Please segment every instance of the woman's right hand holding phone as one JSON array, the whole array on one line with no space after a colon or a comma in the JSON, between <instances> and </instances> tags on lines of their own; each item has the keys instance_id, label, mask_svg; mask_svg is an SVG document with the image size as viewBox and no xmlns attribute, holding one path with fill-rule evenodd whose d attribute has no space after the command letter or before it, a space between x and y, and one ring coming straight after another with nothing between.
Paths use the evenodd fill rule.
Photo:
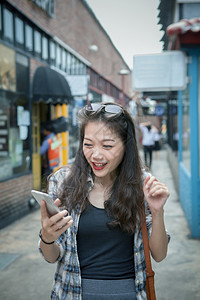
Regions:
<instances>
[{"instance_id":1,"label":"woman's right hand holding phone","mask_svg":"<svg viewBox=\"0 0 200 300\"><path fill-rule=\"evenodd\" d=\"M58 239L61 234L65 232L68 228L72 226L73 222L72 217L67 215L68 214L67 210L64 210L52 216L48 213L44 199L41 203L41 220L42 228L41 235L42 233L42 238L46 243L50 243L56 241L54 240ZM59 206L60 202L61 201L57 198L55 201L55 205Z\"/></svg>"}]
</instances>

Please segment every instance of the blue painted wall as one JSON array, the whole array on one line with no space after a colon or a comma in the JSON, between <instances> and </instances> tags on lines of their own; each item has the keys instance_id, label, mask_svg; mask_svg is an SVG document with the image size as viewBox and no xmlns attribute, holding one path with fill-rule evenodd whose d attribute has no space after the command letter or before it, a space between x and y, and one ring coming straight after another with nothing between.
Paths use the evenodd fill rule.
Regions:
<instances>
[{"instance_id":1,"label":"blue painted wall","mask_svg":"<svg viewBox=\"0 0 200 300\"><path fill-rule=\"evenodd\" d=\"M180 200L187 220L190 228L192 237L196 238L200 238L200 190L199 167L199 105L199 101L198 97L199 89L198 84L199 76L198 61L200 54L200 49L181 49L182 51L186 51L187 55L191 57L191 62L189 65L189 74L191 81L189 89L190 105L190 141L191 163L191 172L188 172L184 165L182 157L183 150L182 139L179 139L179 190ZM182 94L183 93L179 92L179 136L182 137L182 123L183 119L182 104Z\"/></svg>"}]
</instances>

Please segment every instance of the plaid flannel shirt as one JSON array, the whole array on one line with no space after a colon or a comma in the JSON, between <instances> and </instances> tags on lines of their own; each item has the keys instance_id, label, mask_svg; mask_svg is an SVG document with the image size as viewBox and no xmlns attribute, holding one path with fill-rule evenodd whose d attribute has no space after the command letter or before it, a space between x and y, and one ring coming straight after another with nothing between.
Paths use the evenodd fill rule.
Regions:
<instances>
[{"instance_id":1,"label":"plaid flannel shirt","mask_svg":"<svg viewBox=\"0 0 200 300\"><path fill-rule=\"evenodd\" d=\"M53 288L51 294L51 299L58 300L82 300L81 289L81 274L78 256L76 235L77 235L80 213L76 213L73 211L71 215L74 221L72 226L64 233L56 241L60 249L60 254L57 263L57 267L54 279ZM138 216L138 224L134 233L134 255L135 277L136 296L137 300L146 300L146 286L145 259L143 245L142 235L139 224L140 221ZM50 179L49 184L48 192L55 201L57 197L57 191L66 176L68 176L70 172L70 168L62 168L53 174ZM146 202L146 219L148 235L150 237L152 226L152 218L150 210ZM89 177L89 191L93 186L93 182L91 177ZM43 257L42 251L39 246L40 251ZM170 238L168 234L168 241Z\"/></svg>"}]
</instances>

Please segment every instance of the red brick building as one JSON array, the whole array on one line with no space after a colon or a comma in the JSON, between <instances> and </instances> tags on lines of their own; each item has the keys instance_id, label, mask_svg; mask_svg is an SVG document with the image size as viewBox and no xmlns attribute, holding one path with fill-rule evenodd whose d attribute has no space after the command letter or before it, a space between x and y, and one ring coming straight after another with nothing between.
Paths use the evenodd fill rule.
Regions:
<instances>
[{"instance_id":1,"label":"red brick building","mask_svg":"<svg viewBox=\"0 0 200 300\"><path fill-rule=\"evenodd\" d=\"M39 149L41 143L40 128L40 122L63 116L68 119L68 131L59 135L61 162L65 164L73 160L77 147L78 126L76 121L77 111L87 102L88 96L93 102L110 101L116 101L126 105L130 99L131 89L131 74L127 75L126 78L120 76L119 72L122 67L130 71L124 60L99 22L85 0L1 0L0 5L0 228L8 224L22 215L29 212L29 206L30 192L32 188L41 189L41 160ZM47 80L40 71L45 71L51 79ZM54 85L57 81L63 89Z\"/></svg>"}]
</instances>

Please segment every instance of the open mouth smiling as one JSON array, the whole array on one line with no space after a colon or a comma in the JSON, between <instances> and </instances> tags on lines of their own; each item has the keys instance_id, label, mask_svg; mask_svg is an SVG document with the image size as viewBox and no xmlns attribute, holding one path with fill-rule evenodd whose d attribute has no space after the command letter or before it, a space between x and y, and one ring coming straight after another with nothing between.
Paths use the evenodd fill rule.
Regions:
<instances>
[{"instance_id":1,"label":"open mouth smiling","mask_svg":"<svg viewBox=\"0 0 200 300\"><path fill-rule=\"evenodd\" d=\"M106 163L96 163L92 162L93 168L96 170L101 170L108 164Z\"/></svg>"}]
</instances>

